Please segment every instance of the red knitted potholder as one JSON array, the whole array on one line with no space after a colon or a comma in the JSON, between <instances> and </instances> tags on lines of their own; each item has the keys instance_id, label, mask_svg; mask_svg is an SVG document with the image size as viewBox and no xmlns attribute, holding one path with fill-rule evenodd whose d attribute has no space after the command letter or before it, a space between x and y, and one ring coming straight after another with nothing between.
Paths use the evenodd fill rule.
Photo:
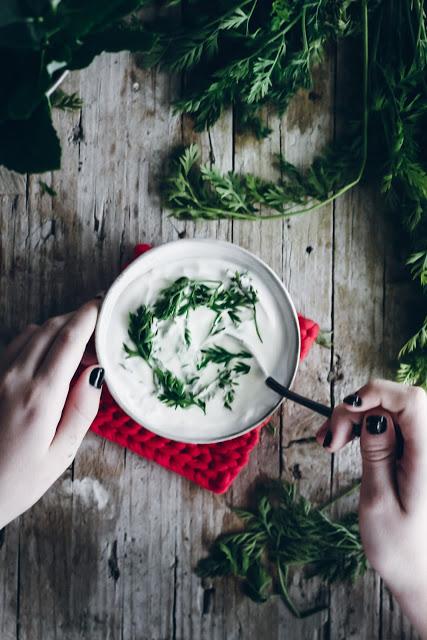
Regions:
<instances>
[{"instance_id":1,"label":"red knitted potholder","mask_svg":"<svg viewBox=\"0 0 427 640\"><path fill-rule=\"evenodd\" d=\"M174 441L155 435L133 420L118 406L104 385L99 412L91 427L92 431L105 438L131 450L140 456L150 459L198 484L202 487L216 493L222 493L226 491L249 459L249 455L258 442L260 427L234 439L214 444L191 444ZM298 315L301 334L301 359L305 357L316 338L320 327L313 321ZM133 259L150 249L150 245L142 244L135 247Z\"/></svg>"}]
</instances>

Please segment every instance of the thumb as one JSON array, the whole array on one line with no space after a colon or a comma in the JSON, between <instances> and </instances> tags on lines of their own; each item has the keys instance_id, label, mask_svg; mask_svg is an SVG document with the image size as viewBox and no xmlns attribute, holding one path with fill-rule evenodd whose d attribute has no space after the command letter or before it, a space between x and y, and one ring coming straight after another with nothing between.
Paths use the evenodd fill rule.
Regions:
<instances>
[{"instance_id":1,"label":"thumb","mask_svg":"<svg viewBox=\"0 0 427 640\"><path fill-rule=\"evenodd\" d=\"M367 413L364 417L361 432L360 447L361 445L362 464L361 507L379 506L383 503L388 502L389 498L396 496L396 480L395 476L396 454L396 438L394 424L390 414L378 408Z\"/></svg>"},{"instance_id":2,"label":"thumb","mask_svg":"<svg viewBox=\"0 0 427 640\"><path fill-rule=\"evenodd\" d=\"M50 447L52 454L67 465L73 460L82 441L98 412L102 386L104 378L104 369L96 365L85 369L69 392L55 436Z\"/></svg>"}]
</instances>

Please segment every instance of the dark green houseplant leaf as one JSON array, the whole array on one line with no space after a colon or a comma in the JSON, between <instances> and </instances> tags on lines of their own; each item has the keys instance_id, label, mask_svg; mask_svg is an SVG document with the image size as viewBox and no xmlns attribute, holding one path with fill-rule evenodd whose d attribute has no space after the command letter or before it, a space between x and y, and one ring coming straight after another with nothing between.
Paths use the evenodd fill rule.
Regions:
<instances>
[{"instance_id":1,"label":"dark green houseplant leaf","mask_svg":"<svg viewBox=\"0 0 427 640\"><path fill-rule=\"evenodd\" d=\"M52 123L50 109L47 98L44 98L31 117L25 120L11 120L0 124L0 164L21 173L39 173L60 168L61 152L60 143Z\"/></svg>"},{"instance_id":2,"label":"dark green houseplant leaf","mask_svg":"<svg viewBox=\"0 0 427 640\"><path fill-rule=\"evenodd\" d=\"M71 69L80 69L88 66L95 56L103 52L117 52L125 50L142 52L150 50L154 43L154 36L139 25L137 26L122 21L105 29L86 36L81 43L74 50L71 61L67 67Z\"/></svg>"}]
</instances>

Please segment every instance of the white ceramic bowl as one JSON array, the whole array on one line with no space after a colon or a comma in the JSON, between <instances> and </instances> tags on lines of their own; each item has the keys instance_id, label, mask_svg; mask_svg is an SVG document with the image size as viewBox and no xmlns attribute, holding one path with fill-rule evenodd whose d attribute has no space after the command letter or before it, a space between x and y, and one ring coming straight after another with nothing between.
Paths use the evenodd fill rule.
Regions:
<instances>
[{"instance_id":1,"label":"white ceramic bowl","mask_svg":"<svg viewBox=\"0 0 427 640\"><path fill-rule=\"evenodd\" d=\"M133 281L148 272L160 267L165 264L186 259L220 259L232 262L244 270L248 270L260 278L274 297L281 314L281 323L285 338L286 349L281 363L282 371L279 382L288 387L292 385L299 364L300 342L299 325L294 305L284 285L270 267L252 253L234 244L216 240L185 239L165 244L150 250L135 260L120 274L106 294L100 313L96 330L96 348L99 364L105 368L105 379L111 394L122 409L137 422L145 426L158 435L178 441L197 443L211 443L230 439L243 434L263 423L281 404L282 399L275 395L270 410L258 418L255 423L235 432L230 433L226 426L212 433L202 433L195 425L193 433L186 432L185 437L167 424L152 424L149 416L143 414L143 409L135 411L121 395L115 382L116 374L111 369L112 365L107 356L107 345L112 336L109 332L110 321L117 302L121 295ZM275 378L275 371L267 372ZM274 340L274 335L269 338Z\"/></svg>"}]
</instances>

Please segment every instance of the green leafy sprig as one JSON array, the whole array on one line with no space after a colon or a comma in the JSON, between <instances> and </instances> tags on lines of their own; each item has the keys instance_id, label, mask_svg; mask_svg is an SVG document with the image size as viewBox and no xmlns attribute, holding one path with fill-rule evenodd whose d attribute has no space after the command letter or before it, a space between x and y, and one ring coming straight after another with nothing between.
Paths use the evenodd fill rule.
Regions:
<instances>
[{"instance_id":1,"label":"green leafy sprig","mask_svg":"<svg viewBox=\"0 0 427 640\"><path fill-rule=\"evenodd\" d=\"M156 366L153 371L155 383L159 390L159 400L168 406L175 408L179 407L184 409L193 406L200 407L205 414L206 412L206 402L188 388L188 384L176 377L171 371L162 369Z\"/></svg>"},{"instance_id":2,"label":"green leafy sprig","mask_svg":"<svg viewBox=\"0 0 427 640\"><path fill-rule=\"evenodd\" d=\"M159 296L154 305L154 312L157 318L163 320L169 320L188 313L189 311L201 306L208 306L213 294L213 289L210 283L195 280L185 277L181 277L160 292ZM216 282L217 287L220 283Z\"/></svg>"},{"instance_id":3,"label":"green leafy sprig","mask_svg":"<svg viewBox=\"0 0 427 640\"><path fill-rule=\"evenodd\" d=\"M50 99L51 106L60 110L65 111L77 111L81 109L83 105L83 101L78 95L77 93L68 94L62 90L58 88L52 95Z\"/></svg>"},{"instance_id":4,"label":"green leafy sprig","mask_svg":"<svg viewBox=\"0 0 427 640\"><path fill-rule=\"evenodd\" d=\"M218 345L214 345L214 346L201 350L203 357L197 366L198 370L205 368L210 363L229 366L234 359L243 359L252 358L252 354L247 351L242 351L235 353L229 351Z\"/></svg>"},{"instance_id":5,"label":"green leafy sprig","mask_svg":"<svg viewBox=\"0 0 427 640\"><path fill-rule=\"evenodd\" d=\"M259 137L268 134L269 130L260 118L260 109L267 104L272 105L280 114L284 111L290 100L301 87L308 88L312 86L312 69L323 60L328 42L350 35L353 25L350 12L351 0L276 0L268 3L261 0L236 0L232 2L208 3L201 1L192 2L191 11L186 12L184 24L166 21L152 25L157 37L155 45L146 60L147 66L158 65L163 69L186 72L182 98L176 102L176 110L193 115L196 132L213 125L227 107L233 106L237 121L237 127L241 130L249 129Z\"/></svg>"},{"instance_id":6,"label":"green leafy sprig","mask_svg":"<svg viewBox=\"0 0 427 640\"><path fill-rule=\"evenodd\" d=\"M151 309L145 305L141 305L134 313L129 313L128 335L135 347L134 349L130 348L126 343L122 345L128 357L139 356L148 363L151 357L153 342L155 335L152 328L154 315Z\"/></svg>"},{"instance_id":7,"label":"green leafy sprig","mask_svg":"<svg viewBox=\"0 0 427 640\"><path fill-rule=\"evenodd\" d=\"M172 216L178 219L207 219L266 220L293 216L320 208L354 186L360 179L361 171L360 167L364 164L364 145L362 137L343 142L345 153L337 148L329 149L321 156L317 158L307 171L300 170L290 163L279 157L276 161L282 177L276 182L263 179L250 173L241 174L231 171L223 174L214 168L199 164L200 154L197 145L193 144L186 148L177 159L172 162L171 172L167 180L164 198Z\"/></svg>"},{"instance_id":8,"label":"green leafy sprig","mask_svg":"<svg viewBox=\"0 0 427 640\"><path fill-rule=\"evenodd\" d=\"M183 315L187 316L190 311L200 307L205 307L216 313L210 333L215 334L221 329L220 323L224 315L228 315L233 324L237 326L241 323L241 311L245 309L251 309L257 334L262 343L262 340L257 322L256 312L257 292L251 284L244 286L241 273L235 272L226 287L222 281L210 280L196 280L185 277L181 277L160 292L159 297L154 306L154 316L160 320L170 320ZM186 342L190 341L190 335L186 336Z\"/></svg>"},{"instance_id":9,"label":"green leafy sprig","mask_svg":"<svg viewBox=\"0 0 427 640\"><path fill-rule=\"evenodd\" d=\"M217 379L218 387L223 391L224 395L223 394L224 407L230 410L232 409L232 404L234 400L236 390L240 376L248 374L250 370L250 366L243 362L239 361L232 367L224 367L219 373Z\"/></svg>"},{"instance_id":10,"label":"green leafy sprig","mask_svg":"<svg viewBox=\"0 0 427 640\"><path fill-rule=\"evenodd\" d=\"M253 358L253 355L249 352L243 350L239 352L231 352L218 345L215 345L206 349L201 349L203 356L197 367L198 371L206 368L209 364L222 365L218 370L218 374L211 386L217 385L223 392L224 407L231 410L235 395L235 391L238 385L238 381L241 376L248 374L250 370L250 366L242 360ZM232 362L236 360L239 361L234 364Z\"/></svg>"},{"instance_id":11,"label":"green leafy sprig","mask_svg":"<svg viewBox=\"0 0 427 640\"><path fill-rule=\"evenodd\" d=\"M321 508L315 508L308 500L296 494L296 486L286 482L272 481L259 486L257 492L257 507L253 510L234 510L244 524L243 530L220 536L213 544L207 557L199 561L196 571L200 577L233 576L239 579L246 594L256 602L265 602L273 593L278 593L291 612L298 617L305 617L327 607L316 606L301 612L289 595L289 584L290 572L294 569L307 569L311 576L317 575L329 583L339 580L355 580L366 571L366 560L359 534L357 514L351 513L338 520L334 520L326 513L333 502L357 489L359 484Z\"/></svg>"}]
</instances>

